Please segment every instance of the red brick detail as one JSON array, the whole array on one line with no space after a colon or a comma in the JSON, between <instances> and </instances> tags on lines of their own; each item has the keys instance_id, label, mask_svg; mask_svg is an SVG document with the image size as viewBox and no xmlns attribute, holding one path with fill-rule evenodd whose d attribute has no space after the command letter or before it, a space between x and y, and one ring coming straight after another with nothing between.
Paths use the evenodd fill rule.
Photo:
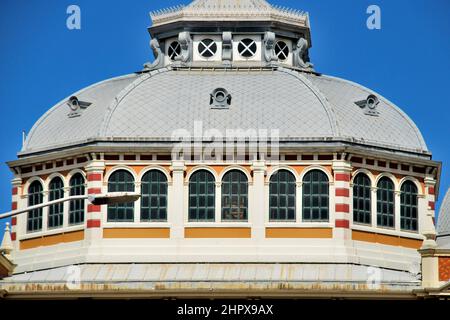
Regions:
<instances>
[{"instance_id":1,"label":"red brick detail","mask_svg":"<svg viewBox=\"0 0 450 320\"><path fill-rule=\"evenodd\" d=\"M89 204L87 210L89 212L101 212L101 207L102 206L98 205Z\"/></svg>"},{"instance_id":2,"label":"red brick detail","mask_svg":"<svg viewBox=\"0 0 450 320\"><path fill-rule=\"evenodd\" d=\"M349 182L350 180L350 176L349 174L341 173L336 173L335 175L335 179L336 181L340 181Z\"/></svg>"},{"instance_id":3,"label":"red brick detail","mask_svg":"<svg viewBox=\"0 0 450 320\"><path fill-rule=\"evenodd\" d=\"M17 202L13 201L15 202L12 202L11 209L12 210L16 210L17 208Z\"/></svg>"},{"instance_id":4,"label":"red brick detail","mask_svg":"<svg viewBox=\"0 0 450 320\"><path fill-rule=\"evenodd\" d=\"M431 201L429 201L428 206L429 206L431 210L435 210L435 202Z\"/></svg>"},{"instance_id":5,"label":"red brick detail","mask_svg":"<svg viewBox=\"0 0 450 320\"><path fill-rule=\"evenodd\" d=\"M102 174L100 173L91 173L87 175L87 180L90 181L102 181Z\"/></svg>"},{"instance_id":6,"label":"red brick detail","mask_svg":"<svg viewBox=\"0 0 450 320\"><path fill-rule=\"evenodd\" d=\"M14 241L16 240L16 232L12 232L11 235L11 240Z\"/></svg>"},{"instance_id":7,"label":"red brick detail","mask_svg":"<svg viewBox=\"0 0 450 320\"><path fill-rule=\"evenodd\" d=\"M433 187L429 187L428 190L428 194L431 195L435 195L435 188Z\"/></svg>"},{"instance_id":8,"label":"red brick detail","mask_svg":"<svg viewBox=\"0 0 450 320\"><path fill-rule=\"evenodd\" d=\"M341 219L342 220L336 220L335 223L335 227L338 228L347 228L348 230L349 226L349 220L345 220Z\"/></svg>"},{"instance_id":9,"label":"red brick detail","mask_svg":"<svg viewBox=\"0 0 450 320\"><path fill-rule=\"evenodd\" d=\"M335 192L335 196L349 197L350 192L349 189L345 188L336 188Z\"/></svg>"},{"instance_id":10,"label":"red brick detail","mask_svg":"<svg viewBox=\"0 0 450 320\"><path fill-rule=\"evenodd\" d=\"M349 205L347 204L336 204L335 207L335 212L338 212L349 213L350 209L349 210Z\"/></svg>"},{"instance_id":11,"label":"red brick detail","mask_svg":"<svg viewBox=\"0 0 450 320\"><path fill-rule=\"evenodd\" d=\"M17 187L13 187L12 190L12 195L17 195L18 193L18 188Z\"/></svg>"},{"instance_id":12,"label":"red brick detail","mask_svg":"<svg viewBox=\"0 0 450 320\"><path fill-rule=\"evenodd\" d=\"M449 281L450 279L450 257L439 257L439 281Z\"/></svg>"},{"instance_id":13,"label":"red brick detail","mask_svg":"<svg viewBox=\"0 0 450 320\"><path fill-rule=\"evenodd\" d=\"M89 188L88 190L88 194L101 194L101 188Z\"/></svg>"},{"instance_id":14,"label":"red brick detail","mask_svg":"<svg viewBox=\"0 0 450 320\"><path fill-rule=\"evenodd\" d=\"M99 220L87 220L87 228L100 228L101 225L101 221Z\"/></svg>"},{"instance_id":15,"label":"red brick detail","mask_svg":"<svg viewBox=\"0 0 450 320\"><path fill-rule=\"evenodd\" d=\"M11 225L13 226L17 225L17 217L12 217L11 221Z\"/></svg>"}]
</instances>

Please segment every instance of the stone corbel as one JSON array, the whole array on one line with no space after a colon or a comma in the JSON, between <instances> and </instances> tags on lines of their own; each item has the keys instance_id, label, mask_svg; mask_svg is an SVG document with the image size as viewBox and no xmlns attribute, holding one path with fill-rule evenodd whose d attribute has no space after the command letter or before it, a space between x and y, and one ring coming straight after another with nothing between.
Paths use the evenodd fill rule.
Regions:
<instances>
[{"instance_id":1,"label":"stone corbel","mask_svg":"<svg viewBox=\"0 0 450 320\"><path fill-rule=\"evenodd\" d=\"M304 69L311 70L313 69L313 65L309 61L308 49L309 45L308 41L305 38L301 37L297 42L294 47L293 54L293 58L294 66L297 67Z\"/></svg>"},{"instance_id":2,"label":"stone corbel","mask_svg":"<svg viewBox=\"0 0 450 320\"><path fill-rule=\"evenodd\" d=\"M145 63L144 66L144 70L151 70L160 68L164 66L164 63L163 54L159 44L159 41L157 39L153 39L150 41L150 45L152 49L155 59L152 63Z\"/></svg>"},{"instance_id":3,"label":"stone corbel","mask_svg":"<svg viewBox=\"0 0 450 320\"><path fill-rule=\"evenodd\" d=\"M263 39L264 47L264 57L266 62L270 63L275 62L278 60L276 55L275 54L275 33L271 32L266 32L264 36L264 41Z\"/></svg>"},{"instance_id":4,"label":"stone corbel","mask_svg":"<svg viewBox=\"0 0 450 320\"><path fill-rule=\"evenodd\" d=\"M180 55L175 58L175 60L181 62L181 63L185 63L189 62L192 58L192 39L190 33L191 32L180 32L178 38L181 47L181 51Z\"/></svg>"},{"instance_id":5,"label":"stone corbel","mask_svg":"<svg viewBox=\"0 0 450 320\"><path fill-rule=\"evenodd\" d=\"M223 32L222 39L222 57L223 63L227 65L231 65L232 58L233 54L232 47L232 33L230 32Z\"/></svg>"}]
</instances>

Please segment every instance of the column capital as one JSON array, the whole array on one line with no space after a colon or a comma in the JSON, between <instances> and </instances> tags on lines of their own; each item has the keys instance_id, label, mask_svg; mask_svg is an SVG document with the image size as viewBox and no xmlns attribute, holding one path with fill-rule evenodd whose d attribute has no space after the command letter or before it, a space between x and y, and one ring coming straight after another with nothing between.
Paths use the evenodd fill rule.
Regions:
<instances>
[{"instance_id":1,"label":"column capital","mask_svg":"<svg viewBox=\"0 0 450 320\"><path fill-rule=\"evenodd\" d=\"M334 171L349 173L351 172L353 168L350 161L342 160L333 160L332 165L333 172Z\"/></svg>"},{"instance_id":2,"label":"column capital","mask_svg":"<svg viewBox=\"0 0 450 320\"><path fill-rule=\"evenodd\" d=\"M261 160L255 160L257 161L253 161L251 166L251 170L255 172L266 172L267 168L265 161Z\"/></svg>"},{"instance_id":3,"label":"column capital","mask_svg":"<svg viewBox=\"0 0 450 320\"><path fill-rule=\"evenodd\" d=\"M22 178L18 177L14 177L16 178L11 179L11 182L12 186L17 187L21 186L22 184Z\"/></svg>"},{"instance_id":4,"label":"column capital","mask_svg":"<svg viewBox=\"0 0 450 320\"><path fill-rule=\"evenodd\" d=\"M426 186L430 187L434 187L436 184L436 178L435 180L434 176L427 174L424 179L424 182Z\"/></svg>"},{"instance_id":5,"label":"column capital","mask_svg":"<svg viewBox=\"0 0 450 320\"><path fill-rule=\"evenodd\" d=\"M179 171L184 172L186 169L185 162L181 160L173 160L171 166L170 165L170 170L176 172L174 171Z\"/></svg>"},{"instance_id":6,"label":"column capital","mask_svg":"<svg viewBox=\"0 0 450 320\"><path fill-rule=\"evenodd\" d=\"M93 160L89 162L85 167L86 172L96 172L100 171L103 172L105 168L105 162L102 160Z\"/></svg>"}]
</instances>

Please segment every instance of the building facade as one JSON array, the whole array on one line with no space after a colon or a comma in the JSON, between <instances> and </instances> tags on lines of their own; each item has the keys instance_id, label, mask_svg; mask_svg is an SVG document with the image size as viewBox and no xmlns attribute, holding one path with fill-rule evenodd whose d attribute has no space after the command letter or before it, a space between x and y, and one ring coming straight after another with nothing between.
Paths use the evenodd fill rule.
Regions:
<instances>
[{"instance_id":1,"label":"building facade","mask_svg":"<svg viewBox=\"0 0 450 320\"><path fill-rule=\"evenodd\" d=\"M92 204L88 199L77 199L32 210L12 218L8 255L14 266L0 284L6 297L167 297L265 297L288 296L417 298L417 293L424 288L423 252L437 248L434 222L436 197L439 185L440 163L434 160L414 122L399 108L377 93L358 84L316 72L307 54L312 44L308 13L272 6L263 0L234 1L196 0L189 5L151 13L153 24L149 29L155 60L139 72L103 81L81 90L62 100L39 119L29 133L17 160L7 163L14 173L12 184L12 211L64 198L85 195L95 196L121 192L138 193L141 197L133 203Z\"/></svg>"}]
</instances>

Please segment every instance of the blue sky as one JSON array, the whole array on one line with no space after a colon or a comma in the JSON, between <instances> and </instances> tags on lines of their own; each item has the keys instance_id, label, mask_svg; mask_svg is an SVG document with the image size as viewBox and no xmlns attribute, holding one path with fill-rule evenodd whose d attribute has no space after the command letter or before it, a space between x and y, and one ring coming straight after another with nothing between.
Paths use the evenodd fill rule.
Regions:
<instances>
[{"instance_id":1,"label":"blue sky","mask_svg":"<svg viewBox=\"0 0 450 320\"><path fill-rule=\"evenodd\" d=\"M0 5L0 105L2 112L0 119L0 212L8 211L11 205L10 182L12 176L5 162L16 158L16 152L20 150L22 130L29 131L34 123L48 109L60 100L83 87L104 79L140 70L143 64L152 59L147 28L150 24L148 11L190 1L115 0L70 0L1 0ZM372 0L368 1L362 0L274 0L270 2L310 12L313 46L310 55L317 71L355 81L376 91L400 106L415 122L421 131L429 148L433 153L433 159L443 162L440 201L450 184L450 108L448 96L450 86L450 0ZM81 30L67 30L66 25L66 9L71 3L81 7ZM366 26L366 8L374 3L381 8L381 30L369 30ZM3 230L5 221L0 221L0 237Z\"/></svg>"}]
</instances>

